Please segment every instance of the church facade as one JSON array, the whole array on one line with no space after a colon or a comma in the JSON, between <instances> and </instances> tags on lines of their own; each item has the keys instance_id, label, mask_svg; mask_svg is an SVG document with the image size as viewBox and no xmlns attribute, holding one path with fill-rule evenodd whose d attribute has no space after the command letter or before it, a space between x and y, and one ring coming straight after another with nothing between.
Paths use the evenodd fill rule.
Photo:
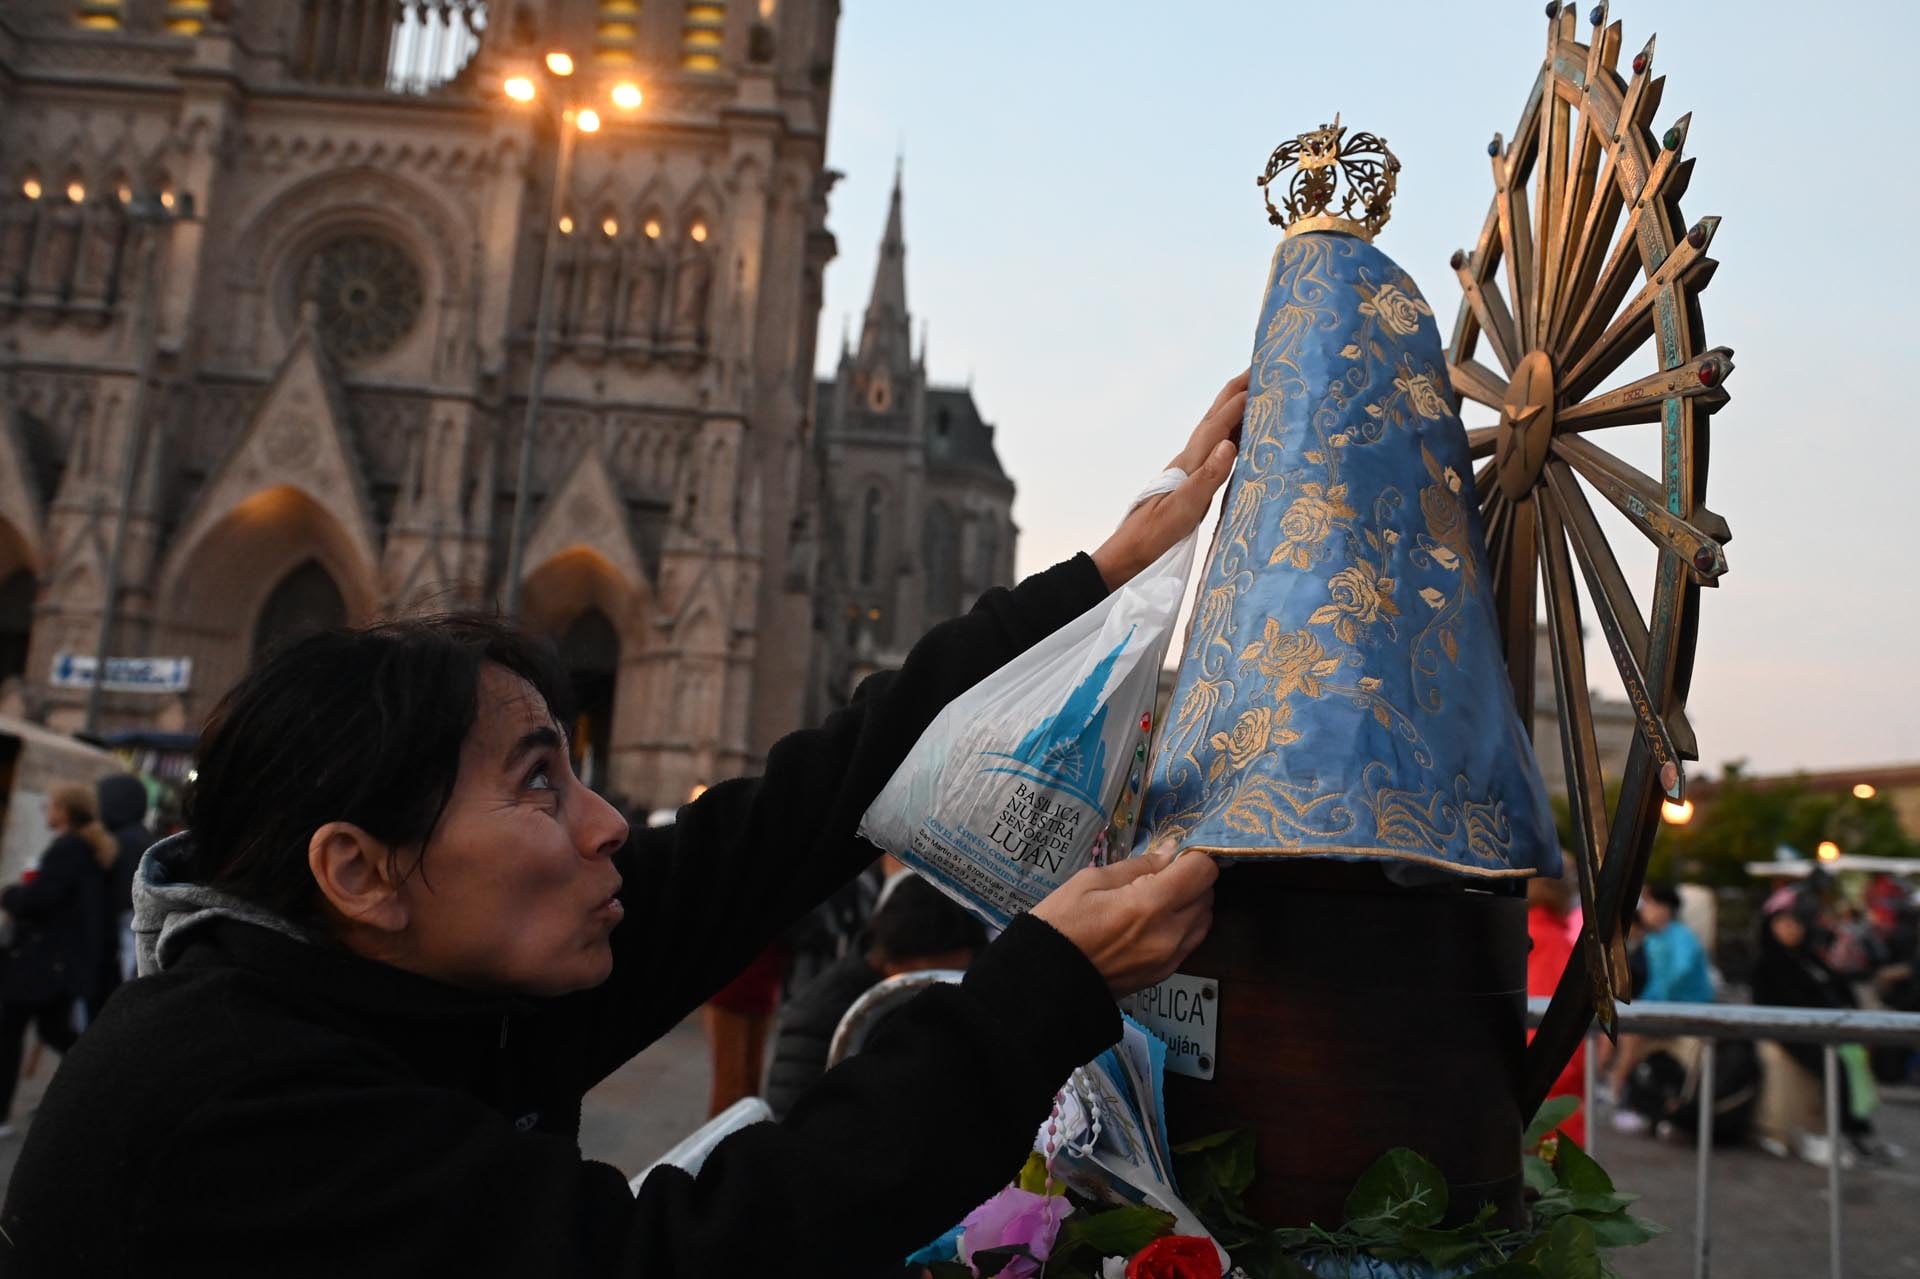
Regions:
<instances>
[{"instance_id":1,"label":"church facade","mask_svg":"<svg viewBox=\"0 0 1920 1279\"><path fill-rule=\"evenodd\" d=\"M924 337L917 355L912 348L912 320L907 306L902 182L897 171L879 257L857 347L845 339L835 375L817 387L826 490L826 556L822 565L824 662L830 695L843 698L865 673L899 665L908 647L931 625L959 614L986 588L1012 582L1017 529L1010 513L1015 490L997 454L994 430L977 408L970 387L935 384L929 380Z\"/></svg>"},{"instance_id":2,"label":"church facade","mask_svg":"<svg viewBox=\"0 0 1920 1279\"><path fill-rule=\"evenodd\" d=\"M94 655L103 609L114 608L112 654L158 661L171 682L102 690L98 728L193 729L255 657L301 627L503 601L544 259L553 242L551 342L534 442L518 597L523 621L558 641L582 699L575 749L590 781L645 808L677 804L696 786L753 769L772 740L823 709L846 675L847 608L881 608L888 645L1011 567L1012 534L999 477L982 489L949 485L950 462L986 477L970 398L932 389L906 356L904 308L850 363L866 397L815 431L814 348L824 267L833 255L824 149L838 0L9 0L0 12L0 668L7 708L68 730L87 716L75 660ZM844 592L832 542L840 467L881 495L881 529ZM555 201L561 94L597 106L602 127L575 137L571 180ZM944 550L938 584L907 583L904 567L926 545ZM910 527L920 492L946 510L939 535ZM507 102L501 85L523 72L541 88L532 105ZM645 91L637 112L611 106L606 90L630 79ZM564 81L540 69L547 50L569 50L576 68ZM943 413L966 446L946 455L931 441ZM889 378L903 405L874 409L873 376ZM118 561L113 550L123 501L130 513Z\"/></svg>"}]
</instances>

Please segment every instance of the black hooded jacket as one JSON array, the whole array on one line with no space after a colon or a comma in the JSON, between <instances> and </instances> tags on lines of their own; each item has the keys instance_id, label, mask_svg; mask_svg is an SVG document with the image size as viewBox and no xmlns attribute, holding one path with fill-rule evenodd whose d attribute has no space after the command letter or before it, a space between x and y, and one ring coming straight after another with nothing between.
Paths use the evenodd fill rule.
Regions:
<instances>
[{"instance_id":1,"label":"black hooded jacket","mask_svg":"<svg viewBox=\"0 0 1920 1279\"><path fill-rule=\"evenodd\" d=\"M1097 601L1105 589L1083 556L981 601L969 615L932 630L898 673L873 676L847 709L773 747L763 777L715 785L667 827L639 832L618 858L626 918L613 934L614 974L599 988L551 1001L519 1000L453 988L212 909L159 934L160 973L124 986L62 1065L27 1136L0 1217L0 1275L385 1276L642 1276L653 1279L781 1274L847 1277L887 1273L1013 1177L1065 1076L1119 1037L1118 1013L1096 969L1045 922L1022 917L980 956L963 984L932 990L891 1018L861 1054L828 1073L780 1123L756 1124L720 1143L697 1177L659 1168L634 1196L622 1172L581 1158L577 1138L582 1094L703 1003L787 926L876 856L854 833L862 814L933 716L955 696ZM144 963L149 885L165 875L171 844L148 855L138 890Z\"/></svg>"},{"instance_id":2,"label":"black hooded jacket","mask_svg":"<svg viewBox=\"0 0 1920 1279\"><path fill-rule=\"evenodd\" d=\"M118 844L118 852L109 879L107 906L110 917L115 921L132 910L132 885L140 859L154 841L154 835L145 824L148 808L148 795L141 781L131 774L121 773L102 778L97 787L101 822Z\"/></svg>"}]
</instances>

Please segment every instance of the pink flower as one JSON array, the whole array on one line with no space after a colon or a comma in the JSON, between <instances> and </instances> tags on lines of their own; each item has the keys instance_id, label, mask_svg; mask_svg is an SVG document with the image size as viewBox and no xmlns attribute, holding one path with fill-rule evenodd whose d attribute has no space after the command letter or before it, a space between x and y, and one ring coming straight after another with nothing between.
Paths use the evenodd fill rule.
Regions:
<instances>
[{"instance_id":1,"label":"pink flower","mask_svg":"<svg viewBox=\"0 0 1920 1279\"><path fill-rule=\"evenodd\" d=\"M1010 1185L965 1218L959 1249L960 1259L973 1269L973 1256L978 1252L1007 1247L1024 1247L1029 1257L1016 1257L999 1273L1006 1279L1031 1279L1039 1273L1039 1262L1047 1260L1063 1220L1073 1209L1063 1197L1039 1195Z\"/></svg>"}]
</instances>

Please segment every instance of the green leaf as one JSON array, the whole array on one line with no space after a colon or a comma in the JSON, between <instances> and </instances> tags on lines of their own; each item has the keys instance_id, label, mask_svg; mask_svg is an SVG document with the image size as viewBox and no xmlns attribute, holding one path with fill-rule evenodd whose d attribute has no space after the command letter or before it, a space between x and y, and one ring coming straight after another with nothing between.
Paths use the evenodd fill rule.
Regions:
<instances>
[{"instance_id":1,"label":"green leaf","mask_svg":"<svg viewBox=\"0 0 1920 1279\"><path fill-rule=\"evenodd\" d=\"M1049 1175L1044 1156L1036 1151L1030 1153L1020 1173L1016 1183L1019 1189L1034 1194L1048 1194ZM1065 1184L1055 1178L1051 1184L1051 1195L1065 1196Z\"/></svg>"},{"instance_id":2,"label":"green leaf","mask_svg":"<svg viewBox=\"0 0 1920 1279\"><path fill-rule=\"evenodd\" d=\"M998 1275L1016 1259L1033 1260L1030 1250L1023 1245L1011 1245L1002 1247L978 1250L972 1254L972 1264L983 1279Z\"/></svg>"},{"instance_id":3,"label":"green leaf","mask_svg":"<svg viewBox=\"0 0 1920 1279\"><path fill-rule=\"evenodd\" d=\"M1253 1181L1256 1171L1254 1137L1249 1130L1234 1130L1208 1136L1175 1148L1176 1174L1182 1188L1186 1189L1190 1171L1223 1194L1231 1207L1238 1208L1240 1198Z\"/></svg>"},{"instance_id":4,"label":"green leaf","mask_svg":"<svg viewBox=\"0 0 1920 1279\"><path fill-rule=\"evenodd\" d=\"M1541 1279L1543 1272L1536 1266L1528 1262L1510 1259L1490 1267L1472 1272L1466 1279Z\"/></svg>"},{"instance_id":5,"label":"green leaf","mask_svg":"<svg viewBox=\"0 0 1920 1279\"><path fill-rule=\"evenodd\" d=\"M1571 1191L1610 1194L1615 1190L1609 1175L1578 1144L1563 1136L1560 1141L1555 1161L1557 1179L1560 1185Z\"/></svg>"},{"instance_id":6,"label":"green leaf","mask_svg":"<svg viewBox=\"0 0 1920 1279\"><path fill-rule=\"evenodd\" d=\"M1666 1233L1665 1228L1652 1221L1622 1212L1587 1219L1599 1247L1606 1249L1636 1246Z\"/></svg>"},{"instance_id":7,"label":"green leaf","mask_svg":"<svg viewBox=\"0 0 1920 1279\"><path fill-rule=\"evenodd\" d=\"M1600 1258L1595 1232L1585 1220L1577 1217L1567 1217L1556 1223L1536 1263L1543 1279L1604 1279L1605 1272Z\"/></svg>"},{"instance_id":8,"label":"green leaf","mask_svg":"<svg viewBox=\"0 0 1920 1279\"><path fill-rule=\"evenodd\" d=\"M1441 1268L1456 1266L1474 1259L1488 1249L1483 1238L1456 1230L1441 1230L1419 1227L1409 1227L1401 1232L1399 1240L1401 1247L1415 1255L1430 1266Z\"/></svg>"},{"instance_id":9,"label":"green leaf","mask_svg":"<svg viewBox=\"0 0 1920 1279\"><path fill-rule=\"evenodd\" d=\"M1586 1191L1567 1192L1566 1201L1571 1212L1586 1216L1604 1216L1623 1210L1638 1200L1637 1196L1621 1194Z\"/></svg>"},{"instance_id":10,"label":"green leaf","mask_svg":"<svg viewBox=\"0 0 1920 1279\"><path fill-rule=\"evenodd\" d=\"M1580 1103L1579 1098L1572 1096L1550 1097L1542 1104L1522 1138L1522 1150L1528 1152L1536 1150L1539 1145L1579 1109Z\"/></svg>"},{"instance_id":11,"label":"green leaf","mask_svg":"<svg viewBox=\"0 0 1920 1279\"><path fill-rule=\"evenodd\" d=\"M1172 1232L1175 1218L1170 1214L1144 1205L1118 1207L1105 1211L1074 1215L1063 1225L1054 1254L1059 1255L1081 1246L1089 1247L1102 1256L1132 1256L1154 1240Z\"/></svg>"},{"instance_id":12,"label":"green leaf","mask_svg":"<svg viewBox=\"0 0 1920 1279\"><path fill-rule=\"evenodd\" d=\"M1360 1177L1344 1206L1349 1221L1385 1217L1416 1226L1431 1226L1438 1223L1446 1211L1448 1195L1445 1179L1434 1165L1413 1151L1405 1148L1395 1148L1382 1156Z\"/></svg>"},{"instance_id":13,"label":"green leaf","mask_svg":"<svg viewBox=\"0 0 1920 1279\"><path fill-rule=\"evenodd\" d=\"M1523 1156L1523 1169L1526 1187L1537 1195L1545 1195L1559 1184L1553 1168L1546 1160L1534 1155Z\"/></svg>"}]
</instances>

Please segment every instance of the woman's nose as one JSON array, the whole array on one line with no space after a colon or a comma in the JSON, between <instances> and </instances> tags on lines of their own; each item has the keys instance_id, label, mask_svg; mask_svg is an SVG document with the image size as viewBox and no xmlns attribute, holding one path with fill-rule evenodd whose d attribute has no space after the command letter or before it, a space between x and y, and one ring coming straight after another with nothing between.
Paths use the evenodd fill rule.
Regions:
<instances>
[{"instance_id":1,"label":"woman's nose","mask_svg":"<svg viewBox=\"0 0 1920 1279\"><path fill-rule=\"evenodd\" d=\"M620 811L597 793L582 786L588 800L582 807L577 830L576 844L586 856L610 857L625 844L628 833L628 823Z\"/></svg>"}]
</instances>

